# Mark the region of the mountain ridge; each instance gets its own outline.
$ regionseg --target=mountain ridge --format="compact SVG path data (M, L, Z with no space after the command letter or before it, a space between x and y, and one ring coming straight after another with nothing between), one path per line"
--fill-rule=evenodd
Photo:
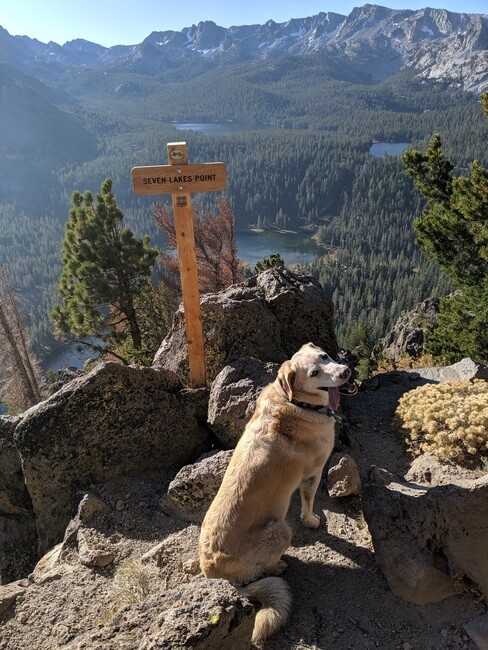
M113 68L153 75L186 68L197 63L204 64L204 69L241 62L271 60L283 55L301 56L312 52L323 51L342 61L346 69L360 65L372 81L381 81L403 70L411 69L419 79L450 83L453 87L472 92L480 92L488 87L488 14L455 13L444 9L396 10L372 4L366 4L352 10L348 16L326 11L306 18L297 18L281 23L270 20L263 24L222 27L211 21L203 21L181 30L152 31L140 44L105 47L82 39L74 39L62 45L52 42L44 44L27 36L13 36L0 27L0 54L5 62L25 70L35 64L40 78L46 80L80 68Z

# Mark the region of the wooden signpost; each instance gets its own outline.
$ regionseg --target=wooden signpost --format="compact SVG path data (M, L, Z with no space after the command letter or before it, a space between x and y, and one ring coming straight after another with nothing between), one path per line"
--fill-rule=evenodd
M220 162L189 165L187 145L184 141L167 144L168 165L145 166L133 167L132 172L133 193L140 195L154 195L170 193L172 197L182 290L191 385L194 387L206 384L206 377L203 334L200 303L191 199L191 192L221 191L227 188L226 165Z

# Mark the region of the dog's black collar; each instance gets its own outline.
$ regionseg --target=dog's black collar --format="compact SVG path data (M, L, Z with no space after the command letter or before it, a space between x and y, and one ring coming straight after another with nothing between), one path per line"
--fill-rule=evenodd
M317 412L328 416L329 417L333 417L337 418L338 417L335 411L334 411L328 406L315 405L293 399L292 398L291 403L298 407Z

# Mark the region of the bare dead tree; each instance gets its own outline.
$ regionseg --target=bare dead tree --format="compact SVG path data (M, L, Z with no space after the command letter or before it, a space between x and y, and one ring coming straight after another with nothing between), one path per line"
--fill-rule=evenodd
M0 350L3 358L3 362L1 370L3 383L3 397L11 406L15 410L22 410L39 402L42 398L38 376L38 371L32 357L29 347L21 317L12 289L4 269L0 264Z
M221 198L218 203L217 211L214 213L207 209L202 213L194 209L194 227L195 245L200 289L201 293L219 291L243 279L240 261L237 256L237 246L235 240L235 215L227 198ZM163 203L157 203L154 210L153 216L156 223L165 233L170 252L161 252L160 258L163 280L177 294L180 290L178 259L175 254L177 246L175 224L169 207Z

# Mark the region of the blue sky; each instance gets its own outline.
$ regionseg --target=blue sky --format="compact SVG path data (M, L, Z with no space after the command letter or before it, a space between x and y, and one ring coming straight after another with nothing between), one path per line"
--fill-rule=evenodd
M54 41L60 44L75 38L82 38L105 46L135 44L140 42L153 31L178 30L204 20L211 20L222 26L263 23L270 19L280 22L316 14L324 10L346 15L353 7L362 5L366 2L349 1L305 0L300 3L290 0L249 0L242 2L229 0L76 0L3 0L0 15L0 24L12 35L26 35L44 42ZM478 13L488 13L488 0L412 0L377 2L370 3L400 9L416 9L425 7L442 8L455 12Z

